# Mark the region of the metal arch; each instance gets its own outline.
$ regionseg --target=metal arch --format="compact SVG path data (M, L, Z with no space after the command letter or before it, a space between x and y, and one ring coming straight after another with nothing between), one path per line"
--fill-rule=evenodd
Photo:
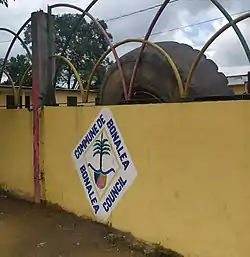
M16 92L13 80L10 75L11 74L9 74L4 70L6 65L6 63L3 63L0 79L1 81L2 77L2 74L5 74L7 76L11 83L13 88L14 88L14 93L15 105L17 106L19 103L19 99L17 99L17 92ZM21 43L25 49L30 59L32 58L31 54L28 48L24 42L17 33L16 33L9 29L5 28L0 28L0 31L4 31L10 33L16 37L14 38L17 38ZM7 58L6 61L7 63ZM19 89L18 92L19 94Z
M21 43L25 49L27 53L29 58L31 59L32 57L31 53L29 49L22 39L21 39L19 35L16 34L16 33L9 29L5 28L0 28L0 31L4 31L10 33L16 37L17 37L17 38Z
M14 82L10 74L5 70L4 69L3 74L4 74L6 75L11 84L13 90L14 98L14 102L15 106L18 106L19 102L18 100L17 93Z
M206 43L200 51L193 63L190 69L185 86L184 90L184 94L186 95L190 86L193 74L200 60L204 53L211 44L225 31L229 28L233 26L233 24L237 24L239 22L244 20L248 18L250 18L250 12L244 14L230 22L224 26L213 35Z
M28 73L28 72L32 70L32 66L30 65L25 71L22 77L21 78L19 85L17 91L18 89L17 93L18 97L19 97L21 94L24 81ZM19 98L18 98L18 104L20 100Z
M121 75L123 87L125 99L126 100L128 99L127 94L127 90L126 86L125 77L118 55L115 49L113 48L112 47L112 43L109 37L106 32L97 20L90 14L81 8L74 5L68 4L55 4L49 7L52 9L59 7L66 7L74 9L81 12L91 19L100 30L104 36L107 42L112 50L114 56L117 63L117 65Z
M210 0L221 12L229 22L232 22L232 26L240 41L250 63L250 50L246 41L243 35L238 27L233 21L232 17L230 15L222 5L216 0ZM170 0L165 0L160 8L156 14L148 30L144 39L148 40L157 22L165 8L166 8L167 4L171 3ZM130 98L134 82L138 68L138 67L142 53L143 52L145 48L145 44L142 44L140 51L138 54L131 77L130 81L128 94L128 98Z
M161 53L163 54L166 60L170 65L173 71L176 78L180 94L181 98L182 97L184 93L184 89L180 74L179 73L178 69L175 64L171 57L168 55L166 51L156 44L147 40L143 39L136 38L134 39L128 39L120 42L114 45L113 48L116 48L124 44L133 42L137 42L150 45L152 47L153 47ZM101 63L112 50L113 49L108 49L99 59L95 65L89 77L86 89L86 95L85 102L89 101L88 100L88 96L92 80L97 69Z
M225 17L228 21L228 22L232 22L232 26L239 39L246 54L249 62L250 64L250 50L248 44L245 39L245 38L238 27L233 21L232 17L231 16L221 4L216 0L210 0L221 12Z
M147 44L143 43L137 57L133 70L130 81L129 86L128 95L128 99L130 99L133 85L135 80L136 75L141 57L142 54ZM165 0L157 12L151 23L149 28L144 38L144 40L148 40L155 26L161 15L166 7L170 2L170 0Z
M84 101L84 88L80 77L76 69L72 63L72 62L67 59L66 57L59 55L55 55L51 57L54 58L60 59L66 63L72 70L76 78L80 88L82 99L83 103Z
M117 62L119 70L120 70L122 77L123 86L125 98L126 100L126 96L129 98L131 94L132 88L138 67L140 60L141 55L146 45L145 41L141 41L143 43L137 58L131 78L129 88L128 95L126 86L124 73L119 59L114 47L112 47L112 44L106 32L102 27L98 21L91 15L87 12L99 1L97 0L93 0L90 4L85 11L79 7L69 4L57 4L50 6L51 9L59 7L68 7L79 11L83 13L82 17L80 18L78 22L72 30L70 37L68 38L68 42L70 42L72 36L75 31L79 25L81 21L85 15L89 17L98 27L104 35L106 39L110 46L110 49L113 53ZM229 27L232 26L240 41L245 51L250 63L250 50L246 41L240 30L234 21L230 15L220 3L216 0L210 0L221 12L230 23ZM2 78L2 74L5 73L5 67L11 50L17 38L21 42L31 59L31 54L29 49L22 40L19 36L23 30L31 20L30 17L22 26L16 34L12 30L4 28L0 28L0 30L8 32L15 36L12 41L5 56L2 68L1 69L0 78ZM204 53L208 46L207 45L209 41L209 46L223 31L219 30L215 35L217 36L214 38L213 37L205 44L197 58L194 62L190 70L189 76L185 86L185 91L186 93L190 85L193 72L197 65L202 54ZM152 32L154 27L168 3L172 2L169 0L165 0L158 11L153 20L145 36L145 40L149 38ZM64 50L68 47L66 42ZM83 90L81 87L81 91L83 95ZM240 16L241 18L246 16ZM61 52L62 60L63 58L62 54ZM21 87L20 87L18 91L19 92ZM245 19L249 17L243 18ZM81 85L79 82L79 86Z
M11 51L16 41L20 35L21 33L24 29L30 22L31 20L31 16L20 28L17 33L16 33L14 38L12 40L9 46L4 59L2 67L0 73L0 80L1 80L3 73L4 70L6 66L7 62L8 59Z
M73 27L69 36L67 39L63 49L60 55L60 56L64 56L67 50L68 46L69 45L72 38L72 37L79 27L79 26L83 20L85 16L85 13L83 13L79 19ZM87 12L91 11L89 10L100 0L93 0L87 7L85 10ZM55 87L58 75L59 70L58 68L59 64L58 66L57 64L56 71L54 78L54 83L53 81L54 87ZM47 8L52 8L50 7L49 7Z

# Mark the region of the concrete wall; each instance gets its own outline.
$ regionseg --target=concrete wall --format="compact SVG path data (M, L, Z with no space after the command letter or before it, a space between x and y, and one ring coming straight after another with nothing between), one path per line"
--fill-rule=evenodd
M250 250L250 190L249 186L250 174L250 167L248 156L250 149L249 131L250 127L250 102L246 101L225 102L118 106L111 108L131 156L138 172L135 182L118 204L109 220L113 226L124 231L129 231L138 237L151 242L159 243L189 257L239 257L248 257ZM45 195L47 200L60 205L66 210L89 217L94 218L71 158L71 152L99 112L99 107L73 107L69 108L65 107L58 108L46 107L41 122L42 169L45 173ZM2 155L7 160L1 160L0 180L14 188L30 191L32 178L30 152L26 148L31 139L26 133L31 129L30 118L24 111L19 114L12 114L10 119L6 112L0 115L3 125L8 120L7 130L1 128L4 142L7 146L7 150L2 150ZM11 166L11 172L6 171L7 164ZM21 148L26 149L28 153L20 152ZM15 155L11 152L15 145ZM15 129L18 123L21 129Z
M1 123L0 130L0 140L1 144L0 151L0 186L10 190L20 195L28 198L33 197L33 163L32 140L32 113L27 110L5 110L1 109L0 112L0 119Z
M250 244L250 235L248 229L250 225L250 191L249 187L250 171L248 156L250 145L248 134L250 127L249 117L250 113L250 102L220 102L216 103L199 103L111 107L124 139L138 172L138 176L133 185L118 204L109 221L115 227L122 230L131 232L136 236L155 243L160 243L187 256L217 257L226 256L234 257L238 256L245 257L249 256ZM44 134L46 185L46 196L49 201L59 204L64 208L77 214L94 218L71 159L71 152L98 113L99 108L45 108Z

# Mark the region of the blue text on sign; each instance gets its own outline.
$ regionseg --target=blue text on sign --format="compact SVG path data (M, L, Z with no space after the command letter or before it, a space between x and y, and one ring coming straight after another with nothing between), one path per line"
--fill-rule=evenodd
M107 127L109 131L111 137L116 149L116 151L121 162L123 166L125 171L127 170L130 164L130 161L123 145L122 144L121 138L119 134L118 133L117 129L115 126L113 119L111 118L107 123Z
M86 149L93 140L97 135L102 127L104 126L106 122L102 114L98 117L98 118L96 122L93 124L92 128L88 131L86 135L80 143L76 148L74 152L76 159L79 159L82 155Z
M127 180L125 180L121 177L120 176L118 180L111 190L105 200L103 204L103 209L104 207L105 212L109 212L109 211L114 204L117 198L118 198L126 184L127 184Z
M84 166L83 164L80 168L81 175L84 182L84 185L87 191L88 195L90 201L95 214L99 211L100 208L98 203L97 198L94 191L93 186L91 183L88 172L87 172L85 164Z

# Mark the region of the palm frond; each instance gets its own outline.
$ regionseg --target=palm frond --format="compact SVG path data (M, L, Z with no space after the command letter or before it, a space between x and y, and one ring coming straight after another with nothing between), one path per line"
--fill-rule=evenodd
M94 146L98 146L101 147L102 143L100 140L96 140L95 144L94 145Z
M104 138L103 133L101 135L101 139L96 140L93 147L93 157L97 155L110 155L111 149L109 142L107 138Z
M110 152L111 151L110 146L106 146L102 148L102 151L109 151Z
M106 138L102 140L102 144L109 143L108 140L108 138L107 140Z
M111 145L109 143L106 143L102 144L102 147L109 147Z
M110 155L110 151L103 151L102 154L105 155Z
M93 151L94 153L96 150L101 151L102 147L96 146L94 146Z
M95 151L93 155L93 157L94 157L99 154L100 156L101 152L102 151L97 150L99 151Z

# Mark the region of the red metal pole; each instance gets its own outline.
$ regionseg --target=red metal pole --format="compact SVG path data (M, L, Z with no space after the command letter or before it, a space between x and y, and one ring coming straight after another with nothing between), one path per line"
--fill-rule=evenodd
M35 202L38 203L40 202L40 198L41 190L40 186L39 157L39 104L38 97L39 93L38 84L38 74L37 72L34 68L32 72L33 77L32 82L32 89L33 109L33 158L34 178L34 194Z

